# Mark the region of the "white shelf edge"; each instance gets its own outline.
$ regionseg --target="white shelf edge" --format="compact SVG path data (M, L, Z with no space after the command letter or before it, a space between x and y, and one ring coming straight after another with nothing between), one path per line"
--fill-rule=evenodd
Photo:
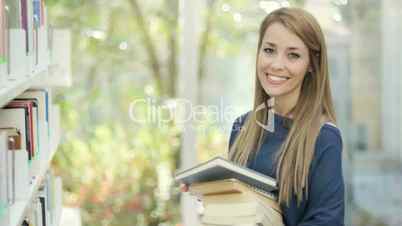
M67 88L72 86L72 80L71 73L66 71L61 70L60 65L50 64L48 68L48 76L41 76L41 79L34 80L36 81L32 83L33 88L34 87L43 87L43 86L59 88Z
M0 107L4 107L6 104L19 95L29 88L34 84L36 80L41 80L42 77L46 76L48 68L48 65L46 65L41 68L38 68L31 73L30 75L22 76L17 80L7 80L5 86L0 88Z
M54 144L51 144L51 149L50 147L51 152L47 160L42 160L42 164L39 173L31 184L30 186L28 198L29 199L21 201L17 201L9 207L10 218L10 226L17 226L21 225L23 221L29 206L32 202L39 189L42 184L47 171L54 156L57 151L60 139L59 135L49 140L55 140Z
M61 217L63 209L61 205L59 212L58 214L57 212L57 216L58 216L56 220L55 218L55 222L57 222L53 225L55 226L60 226L61 224Z

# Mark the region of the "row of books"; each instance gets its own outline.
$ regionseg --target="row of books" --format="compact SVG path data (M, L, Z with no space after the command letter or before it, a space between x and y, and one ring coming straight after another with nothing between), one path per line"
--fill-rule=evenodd
M58 113L52 104L50 89L30 89L25 92L10 102L0 110L0 206L10 207L18 201L26 200L33 182L40 173L43 163L47 161L52 154L54 143L54 138L59 134L58 127Z
M284 226L281 209L277 201L277 183L275 179L259 173L253 170L235 164L221 157L217 157L208 161L177 173L175 177L175 181L188 185L190 193L202 202L203 210L200 214L200 220L203 226Z
M21 225L22 226L57 226L60 221L62 206L62 181L60 177L55 177L49 171L46 175L45 183L39 190L37 194L30 205L30 207ZM10 225L11 215L10 209L3 207L0 211L0 226L6 226Z
M51 30L48 30L46 8L43 0L0 0L0 83L10 79L18 79L18 77L29 75L33 71L45 68L49 63L49 57L52 38Z

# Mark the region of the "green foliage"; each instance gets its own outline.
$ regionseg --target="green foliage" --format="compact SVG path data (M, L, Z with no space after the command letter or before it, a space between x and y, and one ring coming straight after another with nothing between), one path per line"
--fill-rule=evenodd
M291 5L301 7L305 6L304 5L306 0L293 0L289 1L291 3Z
M66 196L65 204L81 207L83 219L86 225L157 225L162 222L172 222L177 221L178 212L177 207L177 192L173 191L171 185L171 179L173 171L176 167L175 155L178 151L178 130L171 126L164 129L159 129L146 125L130 129L118 123L111 121L92 126L90 134L84 140L80 135L66 132L65 143L61 146L54 165L55 171L63 177ZM64 128L74 128L73 123L76 119L77 111L63 104L63 116L66 120Z

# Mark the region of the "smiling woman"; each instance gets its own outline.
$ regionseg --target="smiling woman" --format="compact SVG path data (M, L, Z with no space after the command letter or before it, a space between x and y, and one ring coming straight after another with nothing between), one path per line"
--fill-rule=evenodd
M262 46L259 51L257 65L258 77L265 92L272 97L275 97L278 104L282 104L281 109L277 105L275 109L279 114L285 115L289 112L283 112L287 107L282 105L294 106L297 101L304 78L307 70L311 71L311 67L309 67L309 61L310 61L307 47L299 37L290 31L280 23L276 22L269 26L265 32Z
M342 172L342 138L339 130L335 125L336 121L331 94L329 81L326 46L323 34L318 23L312 15L304 10L295 8L281 8L269 14L263 21L260 28L260 34L257 52L254 105L253 110L238 118L234 123L229 143L229 157L232 161L277 179L279 187L279 202L282 209L284 222L286 226L319 225L344 226L344 184Z

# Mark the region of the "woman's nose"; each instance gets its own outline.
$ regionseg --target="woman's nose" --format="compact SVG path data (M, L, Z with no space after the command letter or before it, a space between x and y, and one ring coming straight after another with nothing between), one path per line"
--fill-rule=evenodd
M276 70L280 70L284 69L284 60L282 56L278 55L277 55L272 58L272 62L271 65L272 69Z

